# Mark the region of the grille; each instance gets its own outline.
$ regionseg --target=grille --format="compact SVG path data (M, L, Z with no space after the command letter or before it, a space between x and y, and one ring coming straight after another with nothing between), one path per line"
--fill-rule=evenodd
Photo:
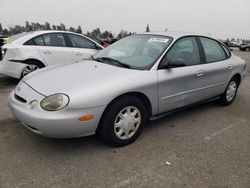
M23 103L26 103L27 101L21 97L16 94L14 94L15 99Z

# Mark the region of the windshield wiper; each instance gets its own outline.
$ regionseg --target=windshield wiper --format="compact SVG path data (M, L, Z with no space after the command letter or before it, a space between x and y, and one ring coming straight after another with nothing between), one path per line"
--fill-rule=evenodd
M105 63L109 63L119 65L119 66L127 68L132 69L132 67L130 65L126 64L123 63L118 60L112 58L106 57L102 57L94 58L92 55L91 57L92 59L99 62Z

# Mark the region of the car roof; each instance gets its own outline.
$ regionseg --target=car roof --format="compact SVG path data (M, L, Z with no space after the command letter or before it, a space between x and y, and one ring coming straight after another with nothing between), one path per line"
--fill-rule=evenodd
M81 34L76 33L68 31L64 31L52 30L43 30L39 31L35 31L25 32L18 35L23 35L23 36L11 42L18 44L22 44L29 40L30 39L37 36L42 34L53 33L69 33L81 35ZM84 36L83 34L82 36Z
M154 35L158 35L171 37L175 39L181 38L181 37L193 35L198 36L206 36L204 35L193 32L177 31L167 31L165 32L146 32L140 33L138 34Z

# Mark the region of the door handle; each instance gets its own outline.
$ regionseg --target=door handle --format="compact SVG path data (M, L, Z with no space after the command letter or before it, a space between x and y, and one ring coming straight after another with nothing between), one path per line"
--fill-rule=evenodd
M197 70L196 76L199 77L204 75L204 71L203 70L199 70L198 72Z
M47 51L42 52L45 54L52 54L52 52L47 50Z
M232 64L231 66L230 64L227 68L228 70L232 70L233 68Z

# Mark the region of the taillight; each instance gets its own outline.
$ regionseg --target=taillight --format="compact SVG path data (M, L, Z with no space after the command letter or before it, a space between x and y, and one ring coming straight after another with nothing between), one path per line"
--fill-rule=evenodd
M7 48L1 48L1 53L0 60L2 60L7 51Z

